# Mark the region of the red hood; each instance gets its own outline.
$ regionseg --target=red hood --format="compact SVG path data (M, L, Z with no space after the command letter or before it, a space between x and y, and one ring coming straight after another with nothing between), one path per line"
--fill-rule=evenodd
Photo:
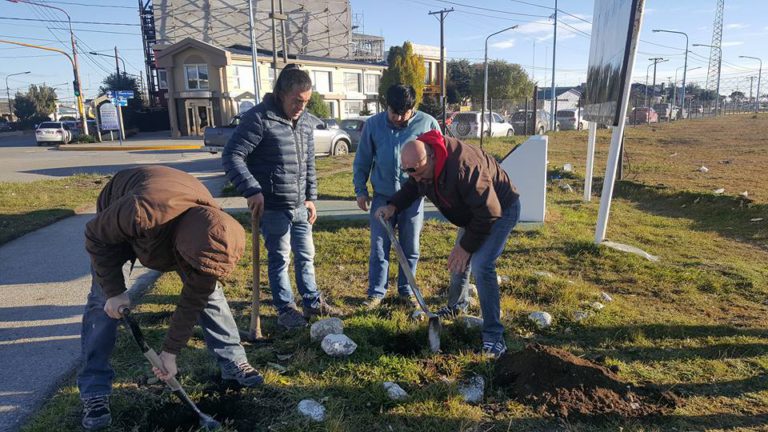
M431 147L434 153L435 158L434 181L436 182L444 167L447 159L447 150L444 138L440 131L436 129L433 129L418 136L417 140L421 141Z

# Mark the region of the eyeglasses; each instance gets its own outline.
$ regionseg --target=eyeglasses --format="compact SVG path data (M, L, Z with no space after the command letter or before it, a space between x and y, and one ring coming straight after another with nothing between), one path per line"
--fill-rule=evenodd
M401 168L401 171L408 174L412 174L415 173L424 166L427 164L422 164L421 162L426 160L428 156L426 155L417 161L418 165L415 167Z

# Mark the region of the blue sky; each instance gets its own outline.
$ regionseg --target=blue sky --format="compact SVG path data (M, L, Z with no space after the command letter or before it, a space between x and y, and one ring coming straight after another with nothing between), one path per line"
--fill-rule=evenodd
M551 13L554 2L549 0L461 0L453 1L431 0L351 0L352 12L359 15L366 33L384 36L388 45L398 45L408 40L421 44L439 45L439 23L427 12L452 7L456 10L447 16L445 38L449 58L466 58L472 61L482 62L484 40L487 35L516 23L520 28L493 37L489 43L489 57L521 64L537 82L549 85L551 77L552 39ZM650 32L654 27L687 32L691 43L710 44L716 0L646 0L646 9L633 81L644 81L649 57L665 57L670 61L658 65L657 82L673 76L678 68L678 80L682 79L684 36ZM130 73L137 74L144 70L136 0L36 0L66 9L74 20L116 23L127 25L73 24L79 43L85 50L111 54L117 45ZM768 35L768 0L727 0L724 14L722 91L725 95L736 88L749 93L749 76L757 76L758 61L737 58L743 55L765 58L768 69L768 45L762 42ZM593 2L589 0L560 0L561 20L565 24L558 27L556 82L560 85L577 84L584 81L589 48ZM0 44L0 80L12 73L30 71L28 75L9 77L11 91L41 82L57 87L62 98L71 97L71 73L68 61L58 54ZM10 39L68 50L68 32L61 30L62 24L33 21L8 20L2 18L60 19L64 16L58 11L0 0L0 39ZM87 56L80 59L81 75L87 97L94 96L104 76L114 70L114 59L107 57ZM690 46L688 80L705 84L709 49ZM267 7L267 0L258 0L259 6Z

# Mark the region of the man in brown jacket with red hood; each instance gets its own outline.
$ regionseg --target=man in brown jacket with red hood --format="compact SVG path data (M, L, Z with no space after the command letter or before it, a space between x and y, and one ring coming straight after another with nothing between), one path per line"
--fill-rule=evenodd
M110 425L109 397L114 373L108 361L114 347L121 309L130 305L123 270L126 262L138 260L146 267L161 271L176 271L184 284L160 353L166 371L156 371L164 380L177 373L176 356L191 336L196 321L201 325L206 344L215 357L225 380L233 380L244 386L256 386L263 382L262 376L248 363L237 328L218 280L227 276L233 271L244 250L245 234L241 225L221 209L206 188L193 176L178 170L161 166L131 168L118 172L103 189L98 199L96 216L85 226L86 248L91 258L92 284L84 314L81 338L84 365L77 379L84 410L82 424L87 429L97 429Z
M450 222L459 227L456 243L448 259L448 268L451 273L448 307L438 311L439 315L456 315L468 307L467 296L470 272L474 274L483 318L483 353L499 358L506 350L500 314L500 303L496 267L496 262L503 251L510 233L518 221L520 209L519 196L508 176L495 159L478 148L451 138L444 138L439 131L434 130L423 134L403 147L401 154L401 169L410 175L408 182L392 197L388 206L380 208L377 213L388 220L396 211L406 208L419 197L426 196Z

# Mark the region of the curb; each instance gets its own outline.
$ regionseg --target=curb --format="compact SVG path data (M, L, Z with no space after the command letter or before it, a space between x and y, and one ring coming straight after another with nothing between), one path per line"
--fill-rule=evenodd
M55 149L62 151L127 151L150 150L198 150L202 149L203 145L145 145L146 146L138 145L110 146L86 145L69 144L65 145L58 145Z

